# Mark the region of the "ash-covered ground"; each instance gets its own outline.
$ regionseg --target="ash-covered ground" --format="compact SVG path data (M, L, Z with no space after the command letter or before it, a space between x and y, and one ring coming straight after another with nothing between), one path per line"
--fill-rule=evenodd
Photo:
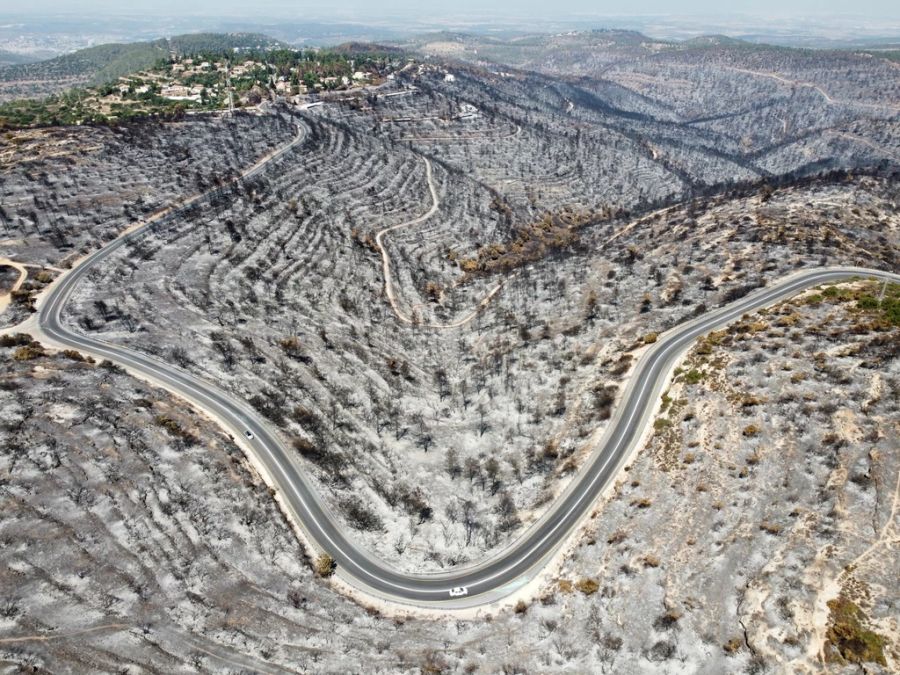
M388 617L347 600L314 577L306 557L264 486L235 445L212 424L160 391L138 383L109 365L84 363L74 355L45 356L25 339L2 349L0 492L4 513L0 562L0 657L8 668L118 672L573 672L819 672L866 659L869 672L888 672L899 662L896 580L900 567L896 546L900 492L897 448L900 330L859 305L878 291L869 285L849 284L814 291L712 335L692 350L666 394L654 436L619 481L558 573L534 601L473 620Z
M335 515L377 556L407 571L444 570L498 551L539 517L582 465L602 433L639 350L659 332L800 268L839 263L898 269L897 114L884 92L896 89L896 72L843 61L769 61L781 80L744 55L717 51L648 57L578 77L452 63L409 68L378 93L316 108L137 127L21 133L2 154L3 254L35 267L1 316L8 326L27 316L35 295L65 267L142 217L225 181L301 131L305 141L258 177L232 186L124 248L78 287L65 319L83 332L153 354L214 381L249 401L291 443ZM0 645L9 664L93 670L296 670L306 672L552 672L814 671L862 659L875 670L896 667L897 389L897 328L869 306L874 290L847 285L751 317L695 347L667 394L654 434L541 597L485 620L397 618L352 604L317 579L270 495L228 439L195 413L113 369L52 355L13 337L5 349L2 483L5 620ZM679 84L677 68L699 78Z
M429 158L333 119L341 108L301 120L308 135L303 145L255 181L132 244L79 288L67 316L83 330L157 355L231 388L277 426L304 460L335 513L379 556L407 570L438 570L477 559L507 543L539 515L580 466L601 434L643 339L802 267L843 263L895 268L898 232L895 182L886 179L839 176L811 179L793 187L736 190L635 216L621 205L562 207L537 215L528 205L509 206L488 183L458 172L438 155ZM438 204L434 215L404 227L431 208L428 165ZM520 134L509 137L511 157L519 157ZM385 292L384 259L388 260L391 294Z

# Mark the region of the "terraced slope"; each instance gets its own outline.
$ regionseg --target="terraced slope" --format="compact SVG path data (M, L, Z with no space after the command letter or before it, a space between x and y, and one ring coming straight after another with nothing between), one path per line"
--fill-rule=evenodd
M383 237L399 311L417 320L403 324L384 295L383 263L374 233L428 213L433 204L423 155L376 133L361 133L348 125L342 109L334 106L303 117L309 132L302 148L259 179L128 247L99 278L80 288L68 320L95 335L160 355L226 386L279 426L317 481L335 513L379 556L404 569L443 569L495 550L540 515L550 499L565 486L599 434L637 349L648 335L763 284L765 277L824 262L895 265L897 225L886 184L827 185L699 205L665 211L635 221L615 216L576 228L574 241L559 250L547 249L530 263L507 274L502 290L468 323L448 331L428 327L463 320L498 283L490 274L464 274L461 261L491 244L520 237L528 206L497 210L497 191L476 175L460 173L436 151L428 158L439 206L432 216ZM806 213L806 202L822 200L837 206ZM879 216L849 217L858 203ZM499 153L515 136L488 144Z

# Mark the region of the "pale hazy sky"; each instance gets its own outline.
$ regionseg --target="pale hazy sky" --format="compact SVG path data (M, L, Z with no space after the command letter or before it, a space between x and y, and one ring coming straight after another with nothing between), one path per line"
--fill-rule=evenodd
M26 0L0 0L0 16L27 13L99 15L124 15L129 14L182 16L201 15L208 17L238 16L242 18L287 17L299 20L305 18L376 18L381 14L405 14L411 19L426 19L430 16L465 18L466 14L495 14L507 16L545 16L549 18L570 18L576 15L614 15L669 14L676 15L709 14L713 15L744 14L757 17L779 15L820 17L839 14L849 14L870 19L900 16L900 0L735 0L626 0L441 0L296 0L292 2L288 0Z

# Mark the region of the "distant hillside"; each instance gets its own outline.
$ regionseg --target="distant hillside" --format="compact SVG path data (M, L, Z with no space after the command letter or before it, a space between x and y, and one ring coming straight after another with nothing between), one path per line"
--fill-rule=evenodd
M577 62L587 54L607 63L630 58L640 58L663 50L676 48L676 43L651 38L639 32L623 30L596 29L589 31L573 31L551 34L525 34L502 37L449 32L441 32L422 34L399 44L411 51L418 51L434 57L456 59L482 64L491 63L526 69L539 69L548 63L563 60Z
M286 45L265 35L244 33L223 34L202 33L182 35L167 39L126 44L107 44L84 49L44 61L0 67L0 81L9 82L19 81L52 83L57 82L66 87L76 84L101 84L136 71L150 67L174 53L185 55L226 51L237 49L267 49Z
M36 59L20 54L3 50L0 50L0 66L15 65L27 63L35 61Z
M699 36L680 43L685 47L691 48L714 47L758 47L758 44L735 38L717 34L715 35L709 35Z
M795 57L820 56L823 52L779 46L716 34L704 35L685 40L653 38L637 31L610 29L596 29L584 31L569 31L556 33L511 35L501 36L443 31L418 35L398 43L411 52L418 52L432 57L463 61L480 65L507 66L518 69L569 76L591 76L618 63L637 62L649 57L657 58L664 53L678 54L727 52L746 56L753 54L783 58L786 50ZM898 60L897 51L889 44L872 47L864 51L881 59Z
M108 44L84 49L44 61L33 63L9 66L0 69L0 79L5 81L32 80L66 80L77 79L85 82L109 80L132 71L147 67L168 56L169 52L167 41L160 41L129 44Z
M339 54L364 54L368 53L389 54L395 54L399 55L404 53L404 50L398 47L384 44L365 42L351 41L329 48L329 51Z
M588 43L607 42L622 46L639 46L653 42L662 42L637 31L617 29L595 29L585 36Z

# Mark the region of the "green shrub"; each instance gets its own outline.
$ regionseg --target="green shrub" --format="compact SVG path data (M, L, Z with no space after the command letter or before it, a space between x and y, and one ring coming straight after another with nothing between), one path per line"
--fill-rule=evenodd
M870 295L865 295L858 298L857 305L860 309L869 310L877 309L879 304L877 299Z
M684 375L684 380L686 384L693 385L697 384L702 381L704 377L703 373L695 369L692 369Z
M660 431L665 429L671 426L671 422L667 418L661 417L654 420L654 430Z
M884 638L862 626L862 622L866 620L866 616L858 606L848 599L840 597L827 603L830 610L829 627L826 636L826 644L838 653L828 658L840 662L858 663L871 662L887 666L884 654Z

